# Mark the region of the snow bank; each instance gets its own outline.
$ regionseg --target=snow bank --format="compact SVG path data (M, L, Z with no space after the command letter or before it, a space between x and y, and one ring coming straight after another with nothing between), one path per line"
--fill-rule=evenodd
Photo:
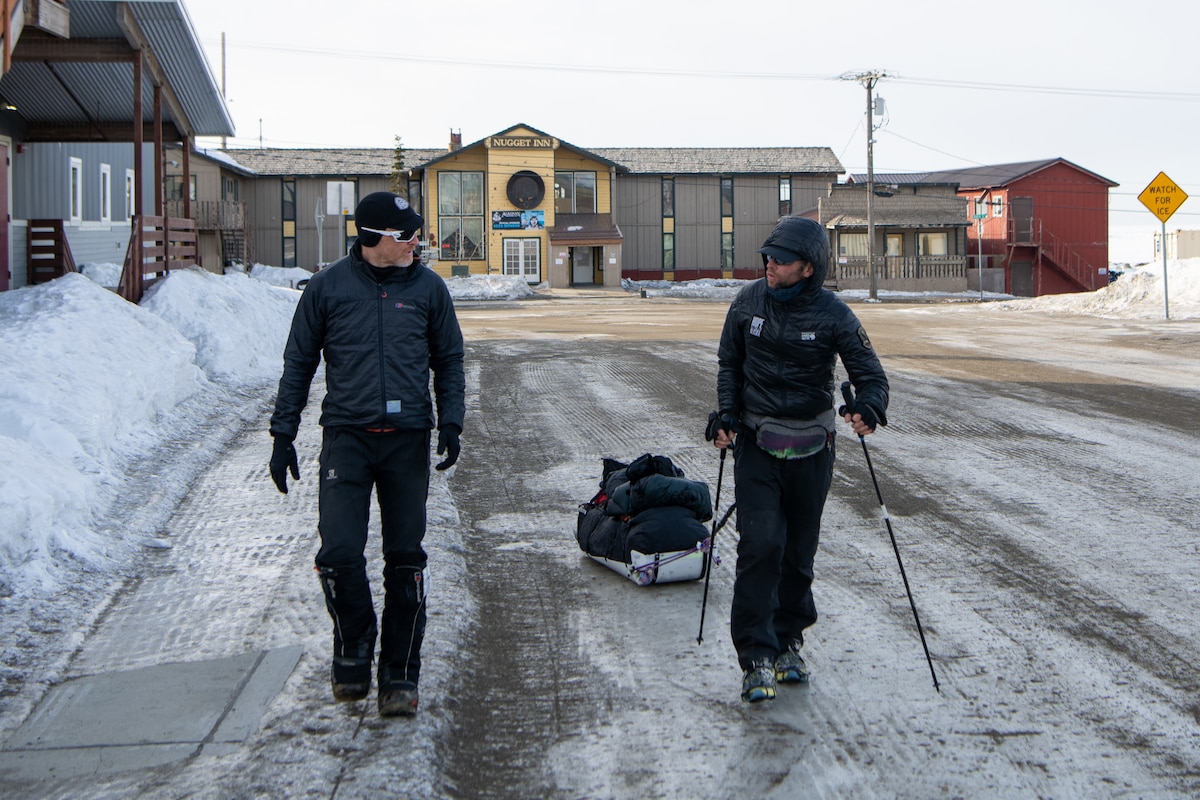
M104 549L88 528L99 485L115 480L113 451L120 439L149 424L201 388L208 381L196 364L196 347L156 315L131 304L82 275L70 274L46 284L0 294L0 377L0 445L5 455L0 465L0 583L30 578L45 584L50 575L47 561L58 552L90 561Z
M249 383L277 381L282 371L282 355L300 291L282 288L274 281L266 283L236 271L220 276L200 269L174 270L168 278L151 287L142 302L144 308L160 317L195 345L197 363L211 379Z

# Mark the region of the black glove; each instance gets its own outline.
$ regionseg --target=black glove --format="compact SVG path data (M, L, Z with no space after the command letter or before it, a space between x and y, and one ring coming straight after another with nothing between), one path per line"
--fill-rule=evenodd
M299 480L298 461L292 438L284 434L273 434L274 442L273 450L269 464L271 477L278 488L284 494L288 493L287 472L290 468L293 479Z
M705 433L705 437L706 441L714 441L720 431L725 431L727 435L732 435L734 428L733 416L730 412L715 412L710 412Z
M435 469L440 471L448 469L456 463L461 449L460 440L461 429L457 425L447 424L439 429L438 442L436 451L439 456L445 453L446 458L436 465Z
M851 413L857 413L873 433L879 424L879 418L873 407L864 402L856 404L854 411Z
M838 415L844 418L848 413L852 417L856 414L860 415L862 420L873 433L878 426L880 421L879 416L873 407L866 402L858 403L852 392L850 381L842 382L841 390L845 404L839 408Z

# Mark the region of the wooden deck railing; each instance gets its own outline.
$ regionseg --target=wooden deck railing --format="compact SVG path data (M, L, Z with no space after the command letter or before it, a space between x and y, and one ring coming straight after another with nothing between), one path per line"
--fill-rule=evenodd
M965 256L927 256L877 256L876 263L878 271L876 276L877 280L913 280L965 278L967 261ZM843 261L835 260L829 277L838 280L870 280L870 272L867 258L849 258Z
M131 236L118 289L120 295L131 302L139 303L148 285L168 274L170 270L197 265L197 237L194 220L177 217L142 216L131 219Z

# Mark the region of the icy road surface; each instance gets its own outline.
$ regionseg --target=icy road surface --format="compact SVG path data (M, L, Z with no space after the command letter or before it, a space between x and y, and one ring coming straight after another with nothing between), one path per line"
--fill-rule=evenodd
M1200 794L1200 517L1195 500L1200 457L1200 323L1096 320L939 305L856 305L892 379L891 425L867 440L941 685L936 693L859 443L842 435L813 587L822 619L808 634L809 686L783 687L774 703L744 706L727 626L736 534L731 523L717 538L724 563L713 573L703 644L697 644L702 582L641 588L583 557L574 539L576 507L596 492L602 459L662 453L716 490L718 457L701 433L714 402L716 345L726 303L618 297L460 305L467 342L468 416L458 472L433 479L428 547L433 571L421 710L416 719L380 720L371 702L337 705L327 695L329 625L314 575L318 390L298 440L303 480L283 497L267 477L269 396L249 400L240 433L213 425L221 453L178 503L140 577L118 588L92 630L75 630L70 619L48 620L27 638L31 672L67 653L52 675L30 674L19 696L69 677L299 645L306 653L254 733L231 755L194 757L166 768L0 786L12 797L310 798L798 798L1176 798ZM173 451L146 468L149 477L189 455ZM721 491L721 511L734 501L731 461ZM129 498L131 515L157 495L148 476L144 497Z

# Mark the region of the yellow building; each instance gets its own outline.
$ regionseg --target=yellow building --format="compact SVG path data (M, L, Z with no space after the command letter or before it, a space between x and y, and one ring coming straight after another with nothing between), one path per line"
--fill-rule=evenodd
M452 139L451 151L414 169L410 182L419 180L427 229L430 267L444 276L494 274L523 276L530 283L547 282L553 289L578 284L620 285L622 236L612 217L612 200L616 174L624 169L615 163L528 126L520 124L466 146Z

